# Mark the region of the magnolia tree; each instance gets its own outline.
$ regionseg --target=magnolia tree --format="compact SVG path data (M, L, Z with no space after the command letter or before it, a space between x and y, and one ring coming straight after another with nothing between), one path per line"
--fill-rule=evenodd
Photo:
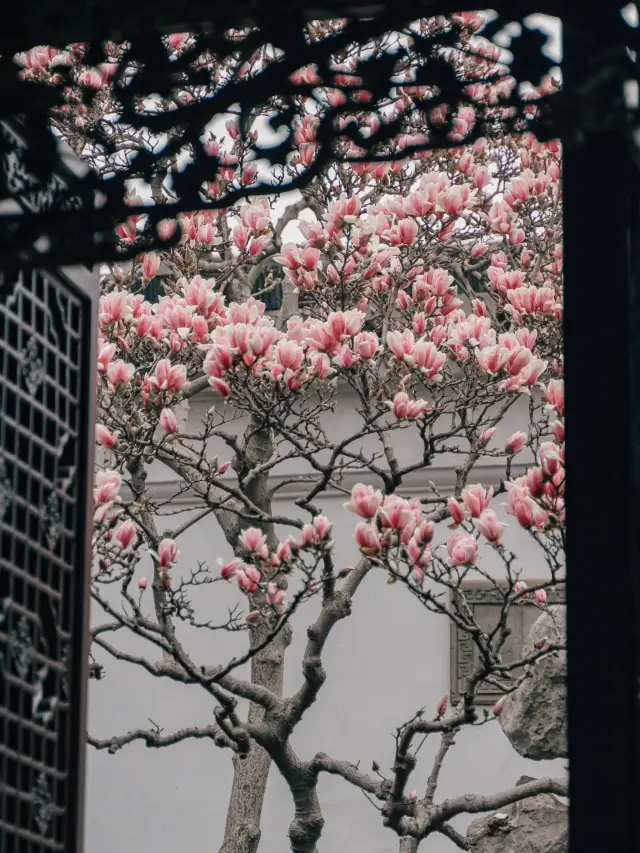
M207 738L234 756L234 776L221 852L256 851L268 771L273 762L289 787L296 813L287 835L294 853L316 852L324 822L317 786L322 774L335 774L379 804L370 814L399 837L400 850L409 853L436 832L466 851L472 843L449 823L455 816L495 810L542 793L567 794L563 779L540 778L494 794L437 799L439 773L460 729L472 727L482 739L484 721L504 708L502 698L489 715L478 710L478 691L488 682L508 696L563 644L547 637L514 661L502 658L510 611L522 605L546 610L547 589L562 583L564 538L564 412L562 342L560 145L539 143L529 132L507 137L497 128L471 145L397 159L398 151L423 138L411 99L429 97L425 86L390 93L387 103L368 112L369 95L351 74L362 48L336 56L336 71L354 91L319 86L315 101L296 101L296 154L284 169L291 175L315 157L318 103L352 101L354 110L340 121L366 134L381 121L406 111L406 131L386 143L394 161L331 166L276 215L273 200L262 197L225 209L183 214L181 243L165 253L143 253L126 269L114 264L101 278L97 380L99 422L95 433L107 465L96 473L92 597L107 619L92 628L93 653L205 691L214 707L215 724L167 735L154 728L89 742L113 751L137 739L159 748L189 738ZM471 636L478 660L455 704L446 699L408 720L399 715L393 766L365 771L336 754L300 755L290 738L332 674L323 668L323 649L336 626L347 632L352 603L369 574L383 572L423 605ZM47 78L62 64L75 68L77 85L52 119L60 134L99 171L113 169L89 133L99 124L117 136L123 156L153 142L119 124L111 81L122 46L107 45L113 64L86 68L81 44L62 51L39 47L22 57L25 77ZM515 83L498 65L499 53L473 34L483 26L478 15L421 21L425 33L461 26L460 43L443 54L473 80L495 65L498 75L492 83L470 83L470 94L495 112ZM247 156L248 137L232 115L207 141L222 162L218 179L203 188L213 199L235 184L250 189L259 168ZM151 463L165 465L199 502L199 511L169 529L146 479ZM222 568L202 562L197 570L180 560L180 542L204 516L216 521L229 549ZM246 632L246 654L229 659L196 660L185 639L183 624ZM499 503L533 541L547 574L535 588L525 588L521 558L504 545ZM291 636L290 615L313 598L320 600L319 613L308 627L304 657L287 663L300 672L298 690L283 696L283 667ZM322 510L328 492L343 492L360 558L348 569L336 562L331 517ZM410 494L407 475L428 471L444 454L456 456L454 496ZM479 625L465 596L465 582L481 578L493 585L502 602L493 628ZM212 582L232 584L239 604L225 619L199 613L198 590ZM342 384L355 396L357 427L333 440L323 426ZM275 475L293 458L302 472L289 477L306 489L292 513L274 512ZM267 60L260 53L239 69L233 51L224 60L201 58L214 84L236 73L250 75ZM425 790L413 790L419 741L426 735L441 742ZM212 389L217 398L197 429L186 426L185 407ZM524 396L522 422L505 445L493 440L501 423ZM504 467L497 488L477 483L473 468L487 458ZM155 204L168 202L173 162L150 183ZM279 285L272 269L282 270L283 303L275 313L265 313L261 295ZM116 640L129 631L156 650L147 657L128 654ZM177 87L154 107L166 110L204 95ZM408 464L396 452L407 429L419 438L420 450ZM463 138L475 111L462 106L451 124L452 141ZM122 243L135 246L141 218L134 216L116 228ZM512 460L525 450L534 460L524 476L512 478ZM188 48L191 36L179 33L165 40L170 57ZM153 304L143 294L163 264L163 291ZM310 26L310 38L322 38L342 22ZM485 566L488 551L504 565L500 580ZM89 108L80 98L83 85L99 90ZM152 557L153 578L140 577L139 561ZM354 473L367 482L346 490L343 477ZM214 459L209 449L214 438L227 454ZM448 120L445 106L430 115L435 123ZM177 223L166 219L159 232L173 234ZM251 116L257 127L273 104ZM299 78L313 81L314 68L303 68ZM239 699L250 702L247 716L238 712ZM400 72L411 75L411 50ZM250 660L250 678L237 671ZM293 223L295 241L282 239Z

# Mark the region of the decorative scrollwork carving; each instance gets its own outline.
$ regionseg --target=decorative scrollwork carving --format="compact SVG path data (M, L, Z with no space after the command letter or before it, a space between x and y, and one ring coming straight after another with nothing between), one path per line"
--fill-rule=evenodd
M635 44L635 32L618 16L616 26L607 30L607 63L584 82L584 91L557 92L546 76L555 63L545 52L547 36L526 22L535 5L520 4L513 20L506 14L478 25L473 12L412 20L419 5L393 4L375 17L305 22L293 13L273 19L263 8L259 28L164 35L151 29L120 44L71 45L68 49L35 48L19 56L22 72L6 56L0 60L0 78L6 101L0 114L22 113L19 125L13 118L0 134L0 198L18 203L26 213L8 212L0 216L0 247L7 262L69 263L116 259L177 242L181 231L165 226L181 212L225 208L246 197L303 189L332 163L350 164L356 170L366 164L402 161L426 151L465 145L491 134L533 131L543 141L567 133L578 140L582 122L593 123L584 104L595 103L605 90L636 73L626 46ZM81 175L68 168L69 156L59 146L60 135L94 167ZM133 208L129 191L132 178L146 185L149 202ZM219 145L221 119L232 117L233 153ZM76 118L76 132L64 122L70 113ZM607 95L610 111L618 117L616 101ZM113 230L118 222L124 250Z

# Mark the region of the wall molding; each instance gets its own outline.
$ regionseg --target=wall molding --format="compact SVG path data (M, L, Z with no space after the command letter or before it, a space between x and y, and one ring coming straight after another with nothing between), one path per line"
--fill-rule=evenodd
M445 495L450 495L454 490L456 478L455 465L432 467L407 475L403 484L398 490L399 495L424 497L434 493L428 483L433 482L438 490ZM202 499L192 490L186 490L179 494L175 494L183 483L179 478L147 480L149 496L160 503L171 499L173 504L184 508L202 506ZM313 484L311 480L304 483L290 483L286 481L297 475L276 474L270 479L274 486L282 484L275 494L274 503L292 502L304 496ZM505 466L492 463L484 463L475 465L468 482L472 484L480 482L486 487L492 486L497 487L505 473ZM367 485L380 486L379 478L369 472L347 472L343 478L344 493L336 488L328 488L323 494L324 499L346 498L344 492L349 492L356 483L361 482ZM511 473L514 478L525 473L528 466L524 464L513 464ZM126 488L122 490L124 499L131 499L131 495ZM234 478L229 478L230 483L234 482Z

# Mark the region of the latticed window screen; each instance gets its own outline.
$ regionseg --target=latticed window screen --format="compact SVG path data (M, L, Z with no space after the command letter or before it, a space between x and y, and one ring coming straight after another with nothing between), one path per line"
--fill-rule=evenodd
M4 853L39 853L43 851L75 852L80 790L86 649L85 639L86 587L85 532L90 484L88 477L88 435L95 367L91 353L92 319L91 298L62 277L31 271L0 279L0 850Z

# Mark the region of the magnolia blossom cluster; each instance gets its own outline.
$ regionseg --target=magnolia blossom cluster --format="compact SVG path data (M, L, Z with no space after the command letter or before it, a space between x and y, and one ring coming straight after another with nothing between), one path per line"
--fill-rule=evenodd
M564 526L566 519L565 494L565 437L564 414L564 384L562 380L555 379L550 381L546 387L544 395L547 402L547 409L558 418L551 423L551 429L554 440L541 442L537 450L537 465L529 469L526 475L506 484L509 499L507 510L523 527L544 530L551 526Z
M240 546L245 554L244 558L236 557L224 564L221 570L221 576L227 580L235 578L239 588L246 594L263 592L268 605L280 610L286 605L286 597L284 591L278 587L275 581L278 575L290 573L306 552L318 554L331 548L333 544L330 537L332 525L324 515L316 515L312 522L305 524L302 528L299 539L292 535L277 545L275 551L270 551L265 534L258 528L247 528L240 534ZM257 618L254 612L251 621Z
M352 491L351 500L345 504L345 508L366 520L356 525L355 538L362 553L368 556L374 556L403 546L402 551L412 568L412 576L419 583L425 578L425 568L432 562L431 542L435 529L434 523L423 518L423 508L418 498L406 499L394 494L384 497L382 492L366 485L356 484Z

